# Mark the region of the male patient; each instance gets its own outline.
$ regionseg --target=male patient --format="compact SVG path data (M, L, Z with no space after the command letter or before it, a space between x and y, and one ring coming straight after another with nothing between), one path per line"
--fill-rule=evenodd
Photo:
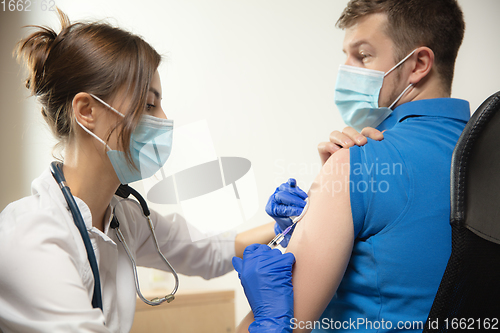
M301 332L339 330L374 331L380 332L397 330L422 331L451 251L451 229L449 225L450 169L453 149L470 115L468 102L450 98L455 60L464 35L463 13L455 0L351 0L337 22L338 27L345 30L343 48L347 62L339 70L335 94L336 103L345 123L359 130L367 125L385 131L383 141L368 140L366 145L337 150L325 163L309 192L310 208L292 235L287 251L295 255L296 261L293 270L294 317L285 331L295 330Z

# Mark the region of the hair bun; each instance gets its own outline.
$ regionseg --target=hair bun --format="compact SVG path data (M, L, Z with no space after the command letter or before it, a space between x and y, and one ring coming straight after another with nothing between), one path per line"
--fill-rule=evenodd
M27 66L29 73L28 79L26 81L26 87L35 95L43 93L44 85L44 76L46 63L53 45L58 36L58 34L53 30L47 27L37 26L29 26L37 29L34 33L23 39L18 42L14 51L14 55L17 56L18 60ZM67 17L63 12L58 9L57 8L63 31L70 23Z

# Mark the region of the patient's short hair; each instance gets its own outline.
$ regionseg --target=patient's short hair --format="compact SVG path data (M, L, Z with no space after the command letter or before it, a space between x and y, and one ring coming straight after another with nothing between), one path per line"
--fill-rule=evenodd
M464 36L465 24L462 11L456 0L350 0L337 22L337 27L344 29L353 26L360 18L370 14L379 13L387 13L388 23L385 29L387 34L392 40L395 46L396 63L418 46L426 46L433 50L435 57L435 66L445 88L450 93L453 78L455 61Z

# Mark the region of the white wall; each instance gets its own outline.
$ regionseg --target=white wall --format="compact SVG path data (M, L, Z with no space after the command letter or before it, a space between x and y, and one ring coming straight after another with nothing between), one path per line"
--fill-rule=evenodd
M2 189L0 193L0 209L3 209L7 203L28 194L29 183L26 179L26 166L23 162L23 147L25 147L25 141L22 137L26 127L26 119L24 114L25 102L27 91L21 86L18 66L12 56L12 50L15 43L22 35L19 26L26 23L26 16L21 13L0 13L0 109L0 150L1 154L0 161L0 182Z
M92 0L82 1L56 0L57 5L75 21L82 19L103 19L142 36L167 58L160 70L164 93L163 106L169 118L175 119L176 126L207 118L218 156L243 156L252 162L258 187L260 212L239 229L243 230L270 221L263 212L267 198L279 184L291 176L298 178L305 188L312 181L319 167L316 145L327 138L331 130L343 128L343 124L334 106L333 93L338 65L345 60L340 47L344 34L333 26L347 1L315 0L176 0L154 1ZM1 40L0 55L0 111L1 183L0 210L9 202L29 193L29 182L49 166L53 141L40 115L39 108L32 100L24 101L26 93L21 84L22 76L9 56L15 41L21 34L20 27L25 24L46 24L58 27L55 14L41 11L39 2L30 14L0 13ZM489 95L500 89L497 78L500 73L500 44L495 34L500 31L500 23L496 16L500 11L500 2L496 0L461 0L467 25L466 35L457 63L453 96L469 100L473 110ZM182 277L181 288L237 289L237 322L249 309L234 272L212 281ZM150 284L154 286L169 284L162 276L149 273ZM171 208L160 207L163 212Z

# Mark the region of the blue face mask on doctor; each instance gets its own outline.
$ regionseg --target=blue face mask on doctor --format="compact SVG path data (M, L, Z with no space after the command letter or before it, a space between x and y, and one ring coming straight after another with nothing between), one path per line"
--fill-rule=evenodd
M390 73L406 61L416 50L414 50L386 73L379 71L358 67L346 65L340 65L335 89L335 103L345 123L360 132L365 127L376 127L384 121L392 112L392 108L400 99L413 85L411 84L405 89L389 107L379 107L378 103L380 91L383 83L384 77Z
M116 150L112 150L104 141L76 120L79 125L88 133L104 144L108 150L107 154L119 179L122 184L128 184L139 180L148 178L155 174L165 163L170 155L172 147L173 120L163 119L148 115L142 115L140 120L130 137L130 151L133 162L137 169L130 165L124 152ZM122 117L124 117L124 115L93 94L89 94L94 98Z

